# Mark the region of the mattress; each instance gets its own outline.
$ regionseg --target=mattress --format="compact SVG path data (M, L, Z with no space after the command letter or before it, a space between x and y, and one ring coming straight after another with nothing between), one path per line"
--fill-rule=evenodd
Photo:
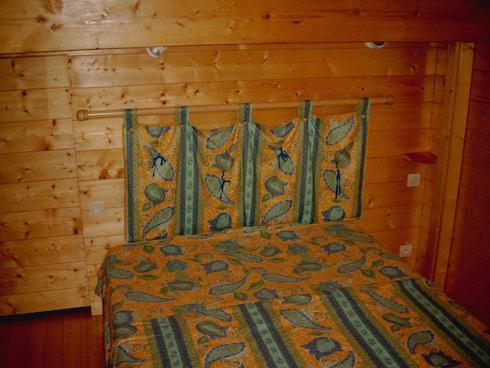
M384 251L371 236L347 222L305 225L283 225L238 229L207 236L181 236L171 240L134 243L113 248L108 253L99 273L98 293L103 296L107 364L111 367L380 367L415 367L490 366L490 331L429 281L411 271L393 255Z

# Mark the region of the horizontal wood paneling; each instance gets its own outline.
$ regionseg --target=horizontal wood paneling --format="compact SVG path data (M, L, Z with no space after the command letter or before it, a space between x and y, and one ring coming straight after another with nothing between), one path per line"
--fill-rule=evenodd
M124 196L125 186L124 179L109 179L106 180L80 181L79 185L80 189L80 201L82 209L89 209L92 202L104 202L106 207L118 207L124 205Z
M307 99L316 100L341 98L353 98L367 96L379 96L394 95L396 103L432 101L432 86L439 77L435 76L422 77L418 76L402 76L388 77L373 77L319 78L299 80L291 79L253 81L243 81L180 83L157 86L136 86L74 89L72 93L72 103L74 111L80 108L92 110L106 110L132 108L151 108L164 106L230 104L228 103L301 101Z
M34 57L29 57L0 59L0 69L2 72L0 75L0 90L18 90L46 88L69 87L69 82L66 64L66 60L64 56L49 56L41 59Z
M114 235L119 235L124 234L124 207L118 207L114 208L107 208L102 216L95 217L91 215L89 210L82 210L83 224L83 231L84 237L95 237L103 235L105 236Z
M117 117L112 119L97 119L80 122L74 122L74 138L77 151L118 148L122 148L122 133L123 121Z
M0 314L21 313L86 305L86 273L82 237L82 230L76 160L69 91L69 81L65 56L0 58L0 280Z
M429 139L430 131L427 129L422 129L420 130L400 130L390 131L368 132L368 149L366 154L368 158L379 157L394 156L409 152L423 152L429 150Z
M24 153L10 153L0 154L0 183L11 183L50 180L69 178L75 178L77 175L77 169L74 150L57 150L55 151L44 151Z
M425 165L418 163L416 163L399 155L393 156L368 158L366 161L365 183L375 183L397 181L406 181L408 173L421 173L424 171Z
M78 163L78 174L79 180L111 179L122 178L124 177L124 157L122 149L108 149L106 150L102 150L79 152L77 157Z
M69 96L68 89L61 88L55 89L34 89L24 90L0 91L0 121L27 121L47 119L66 118L72 117L69 104Z
M0 296L0 315L8 315L24 313L28 313L51 310L74 308L88 305L87 296L89 292L86 287L78 287L74 288L65 288L61 290L55 290L20 294L16 294L5 296Z
M0 294L1 296L39 291L44 291L66 289L80 287L86 285L86 271L85 262L79 262L75 263L68 263L52 265L27 267L14 269L8 269L0 270Z
M368 53L358 45L352 49L343 48L335 49L324 48L288 49L246 49L234 48L196 51L173 49L167 50L161 58L151 58L144 52L137 54L121 54L71 57L69 65L70 79L74 88L87 87L109 87L131 85L159 85L173 83L187 83L205 81L235 81L239 75L241 80L287 79L294 75L295 79L362 76L413 75L435 74L436 60L436 49L429 49L422 52L417 48L387 48Z
M0 242L0 269L6 269L63 263L74 262L84 262L85 258L81 235L75 235L71 236L66 236L47 238L39 238L26 240L4 241Z
M364 208L380 208L403 205L416 204L420 204L422 201L422 194L423 196L422 186L412 187L406 187L406 181L393 182L365 184L364 199Z
M18 212L41 209L64 208L79 206L78 189L78 184L77 179L62 179L62 180L9 184L4 184L0 185L0 213Z
M420 219L421 206L417 204L409 204L411 205L399 206L393 206L381 208L368 208L363 211L362 219L359 221L359 225L368 232L376 232L400 229L413 228L420 227L421 217Z
M33 239L81 234L82 231L80 213L80 208L69 208L67 209L56 209L40 210L24 212L19 212L4 214L0 214L0 241L12 240Z
M418 239L419 227L411 227L413 228L387 230L376 232L371 233L374 237L386 250L391 252L394 254L398 254L399 246L402 244L417 244ZM413 261L407 258L406 262L410 263Z
M57 2L42 6L30 0L21 0L14 2L1 2L0 13L5 21L0 26L1 53L55 50L68 50L169 45L228 44L353 41L377 40L396 41L425 40L433 41L473 40L477 33L477 6L476 2L459 0L450 2L440 0L423 2L410 0L360 2L356 0L333 2L278 0L265 2L257 0L239 3L233 3L221 0L209 0L196 3L189 3L175 0L162 2L157 0L141 2L119 1L115 3L108 0L97 1Z
M122 235L105 236L101 236L92 238L88 237L84 237L84 245L86 253L86 261L88 265L97 265L101 263L106 253L109 248L117 245L121 245L126 243L125 236L121 234Z
M52 119L48 120L21 122L12 122L0 123L0 153L32 152L39 151L67 149L74 148L73 125L71 119Z

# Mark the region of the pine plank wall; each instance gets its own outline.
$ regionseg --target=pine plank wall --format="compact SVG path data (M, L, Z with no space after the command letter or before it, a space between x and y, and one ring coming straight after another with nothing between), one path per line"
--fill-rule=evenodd
M488 27L482 33L483 39L476 44L473 68L473 75L461 178L459 192L458 207L456 215L446 287L448 294L488 324L490 324L490 270L488 266L490 262L490 233L488 224L490 203L490 195L488 190L490 186L490 96L488 89L490 82L490 3L487 3L480 16L480 22ZM468 289L471 284L471 293Z
M448 41L472 37L476 7L472 1L434 2L398 1L394 2L374 1L366 8L359 8L362 2L346 1L337 6L307 2L301 6L291 1L237 5L222 1L208 1L198 9L190 9L176 1L83 2L77 6L86 12L79 22L73 3L49 0L29 8L30 0L1 3L0 13L12 22L0 22L0 192L0 315L84 306L100 307L99 301L93 294L97 269L108 247L124 242L124 167L121 119L103 119L79 122L74 118L78 109L101 110L121 108L279 101L394 95L395 104L373 106L369 129L364 217L360 224L394 252L404 243L414 244L413 254L407 261L414 269L423 270L435 175L435 165L412 162L404 153L437 151L437 130L440 124ZM171 45L160 59L151 59L141 46L154 44ZM368 50L359 39L384 39L392 41L382 50ZM405 185L407 173L422 174L421 186L409 188ZM91 216L90 203L105 202L105 213L100 217ZM172 22L166 16L171 10Z

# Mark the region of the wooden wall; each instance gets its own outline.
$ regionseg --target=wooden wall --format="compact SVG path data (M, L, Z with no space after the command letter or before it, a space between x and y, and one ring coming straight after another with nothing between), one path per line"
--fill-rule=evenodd
M66 64L66 56L47 56L28 58L0 58L1 71L0 76L0 228L0 314L74 307L86 304L86 294L87 288L85 258L83 248L82 223L74 136L70 104L70 85Z
M414 244L414 254L407 262L419 269L425 254L425 213L430 209L432 165L416 164L402 155L408 152L431 151L433 130L438 124L447 52L445 44L411 43L391 43L383 50L369 50L361 43L342 44L319 44L176 47L169 48L161 59L151 59L142 48L69 53L53 56L7 57L2 59L2 79L0 95L0 242L0 313L4 314L96 304L92 291L96 280L96 271L108 247L123 242L124 214L124 165L120 119L104 119L82 122L72 119L79 108L95 110L172 105L188 105L278 101L294 101L349 97L395 95L395 105L373 105L368 141L365 213L362 225L395 252L402 243ZM423 174L420 187L406 188L406 175L415 172ZM106 209L102 217L92 217L89 203L103 201Z
M475 18L478 4L472 0L433 0L429 1L413 0L344 0L340 1L294 0L252 0L239 2L218 0L190 1L172 0L81 0L75 1L53 0L18 0L0 2L0 53L139 47L159 45L199 45L310 42L347 42L373 40L402 41L472 41L476 33Z
M490 186L490 94L487 89L490 84L490 28L488 21L490 14L490 4L481 13L481 22L487 25L481 41L476 44L470 102L463 162L456 218L453 236L446 288L449 295L454 298L483 321L490 324L490 270L490 238L488 209L490 208L490 194L488 190Z

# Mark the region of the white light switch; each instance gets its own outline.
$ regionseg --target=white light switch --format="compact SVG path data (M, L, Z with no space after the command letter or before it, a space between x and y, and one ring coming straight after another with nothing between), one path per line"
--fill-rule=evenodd
M405 245L401 245L399 249L399 257L404 258L404 257L408 257L411 255L412 251L412 245L410 244L403 244Z
M421 178L420 173L414 173L412 174L408 174L407 177L407 187L415 187L420 185L420 180Z
M105 203L103 202L92 202L90 205L90 212L93 218L94 217L99 217L103 215L105 210Z

